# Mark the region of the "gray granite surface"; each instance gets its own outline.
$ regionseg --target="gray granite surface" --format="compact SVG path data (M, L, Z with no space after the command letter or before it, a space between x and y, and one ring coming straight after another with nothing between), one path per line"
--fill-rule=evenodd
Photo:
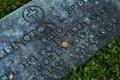
M0 80L55 80L53 79L58 80L62 77L69 73L74 66L76 67L78 66L90 58L99 50L106 45L116 37L120 34L120 0L33 0L27 4L8 15L0 20ZM62 43L63 42L67 42L68 46L63 48Z

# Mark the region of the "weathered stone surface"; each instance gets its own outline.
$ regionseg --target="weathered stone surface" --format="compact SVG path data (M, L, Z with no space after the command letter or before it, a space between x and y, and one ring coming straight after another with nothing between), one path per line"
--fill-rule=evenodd
M76 66L76 67L82 63L87 60L93 55L100 49L104 46L106 45L117 36L120 34L120 1L118 0L32 0L34 1L30 2L24 6L17 10L0 20L0 32L1 30L0 37L0 80L46 80L50 79L52 80L56 79L57 80L59 79L70 72L73 67ZM64 48L61 44L63 41L67 42L68 46Z

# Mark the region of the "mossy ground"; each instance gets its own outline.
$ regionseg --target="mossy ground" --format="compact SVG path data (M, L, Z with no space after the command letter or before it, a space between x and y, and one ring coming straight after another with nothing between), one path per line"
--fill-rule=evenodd
M118 37L110 43L105 47L98 52L88 61L84 64L82 65L78 68L74 68L71 73L67 75L67 76L62 79L65 80L120 80L120 37ZM4 17L5 16L11 12L15 10L12 7L12 5L17 5L19 7L32 0L0 0L0 18Z

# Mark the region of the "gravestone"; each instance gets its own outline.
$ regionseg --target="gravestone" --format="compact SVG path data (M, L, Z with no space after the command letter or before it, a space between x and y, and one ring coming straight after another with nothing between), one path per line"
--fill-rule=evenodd
M106 45L116 37L120 34L120 1L118 0L33 0L27 4L8 15L0 20L0 76L0 80L55 80L53 79L58 80L62 78L64 76L69 73L74 66L77 67L84 62L90 58L99 50Z

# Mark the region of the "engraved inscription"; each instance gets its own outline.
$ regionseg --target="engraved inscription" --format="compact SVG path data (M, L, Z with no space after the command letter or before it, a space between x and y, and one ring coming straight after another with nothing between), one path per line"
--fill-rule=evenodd
M26 8L23 13L23 17L26 21L31 23L38 22L42 22L44 19L44 12L40 7L36 6L30 6Z

